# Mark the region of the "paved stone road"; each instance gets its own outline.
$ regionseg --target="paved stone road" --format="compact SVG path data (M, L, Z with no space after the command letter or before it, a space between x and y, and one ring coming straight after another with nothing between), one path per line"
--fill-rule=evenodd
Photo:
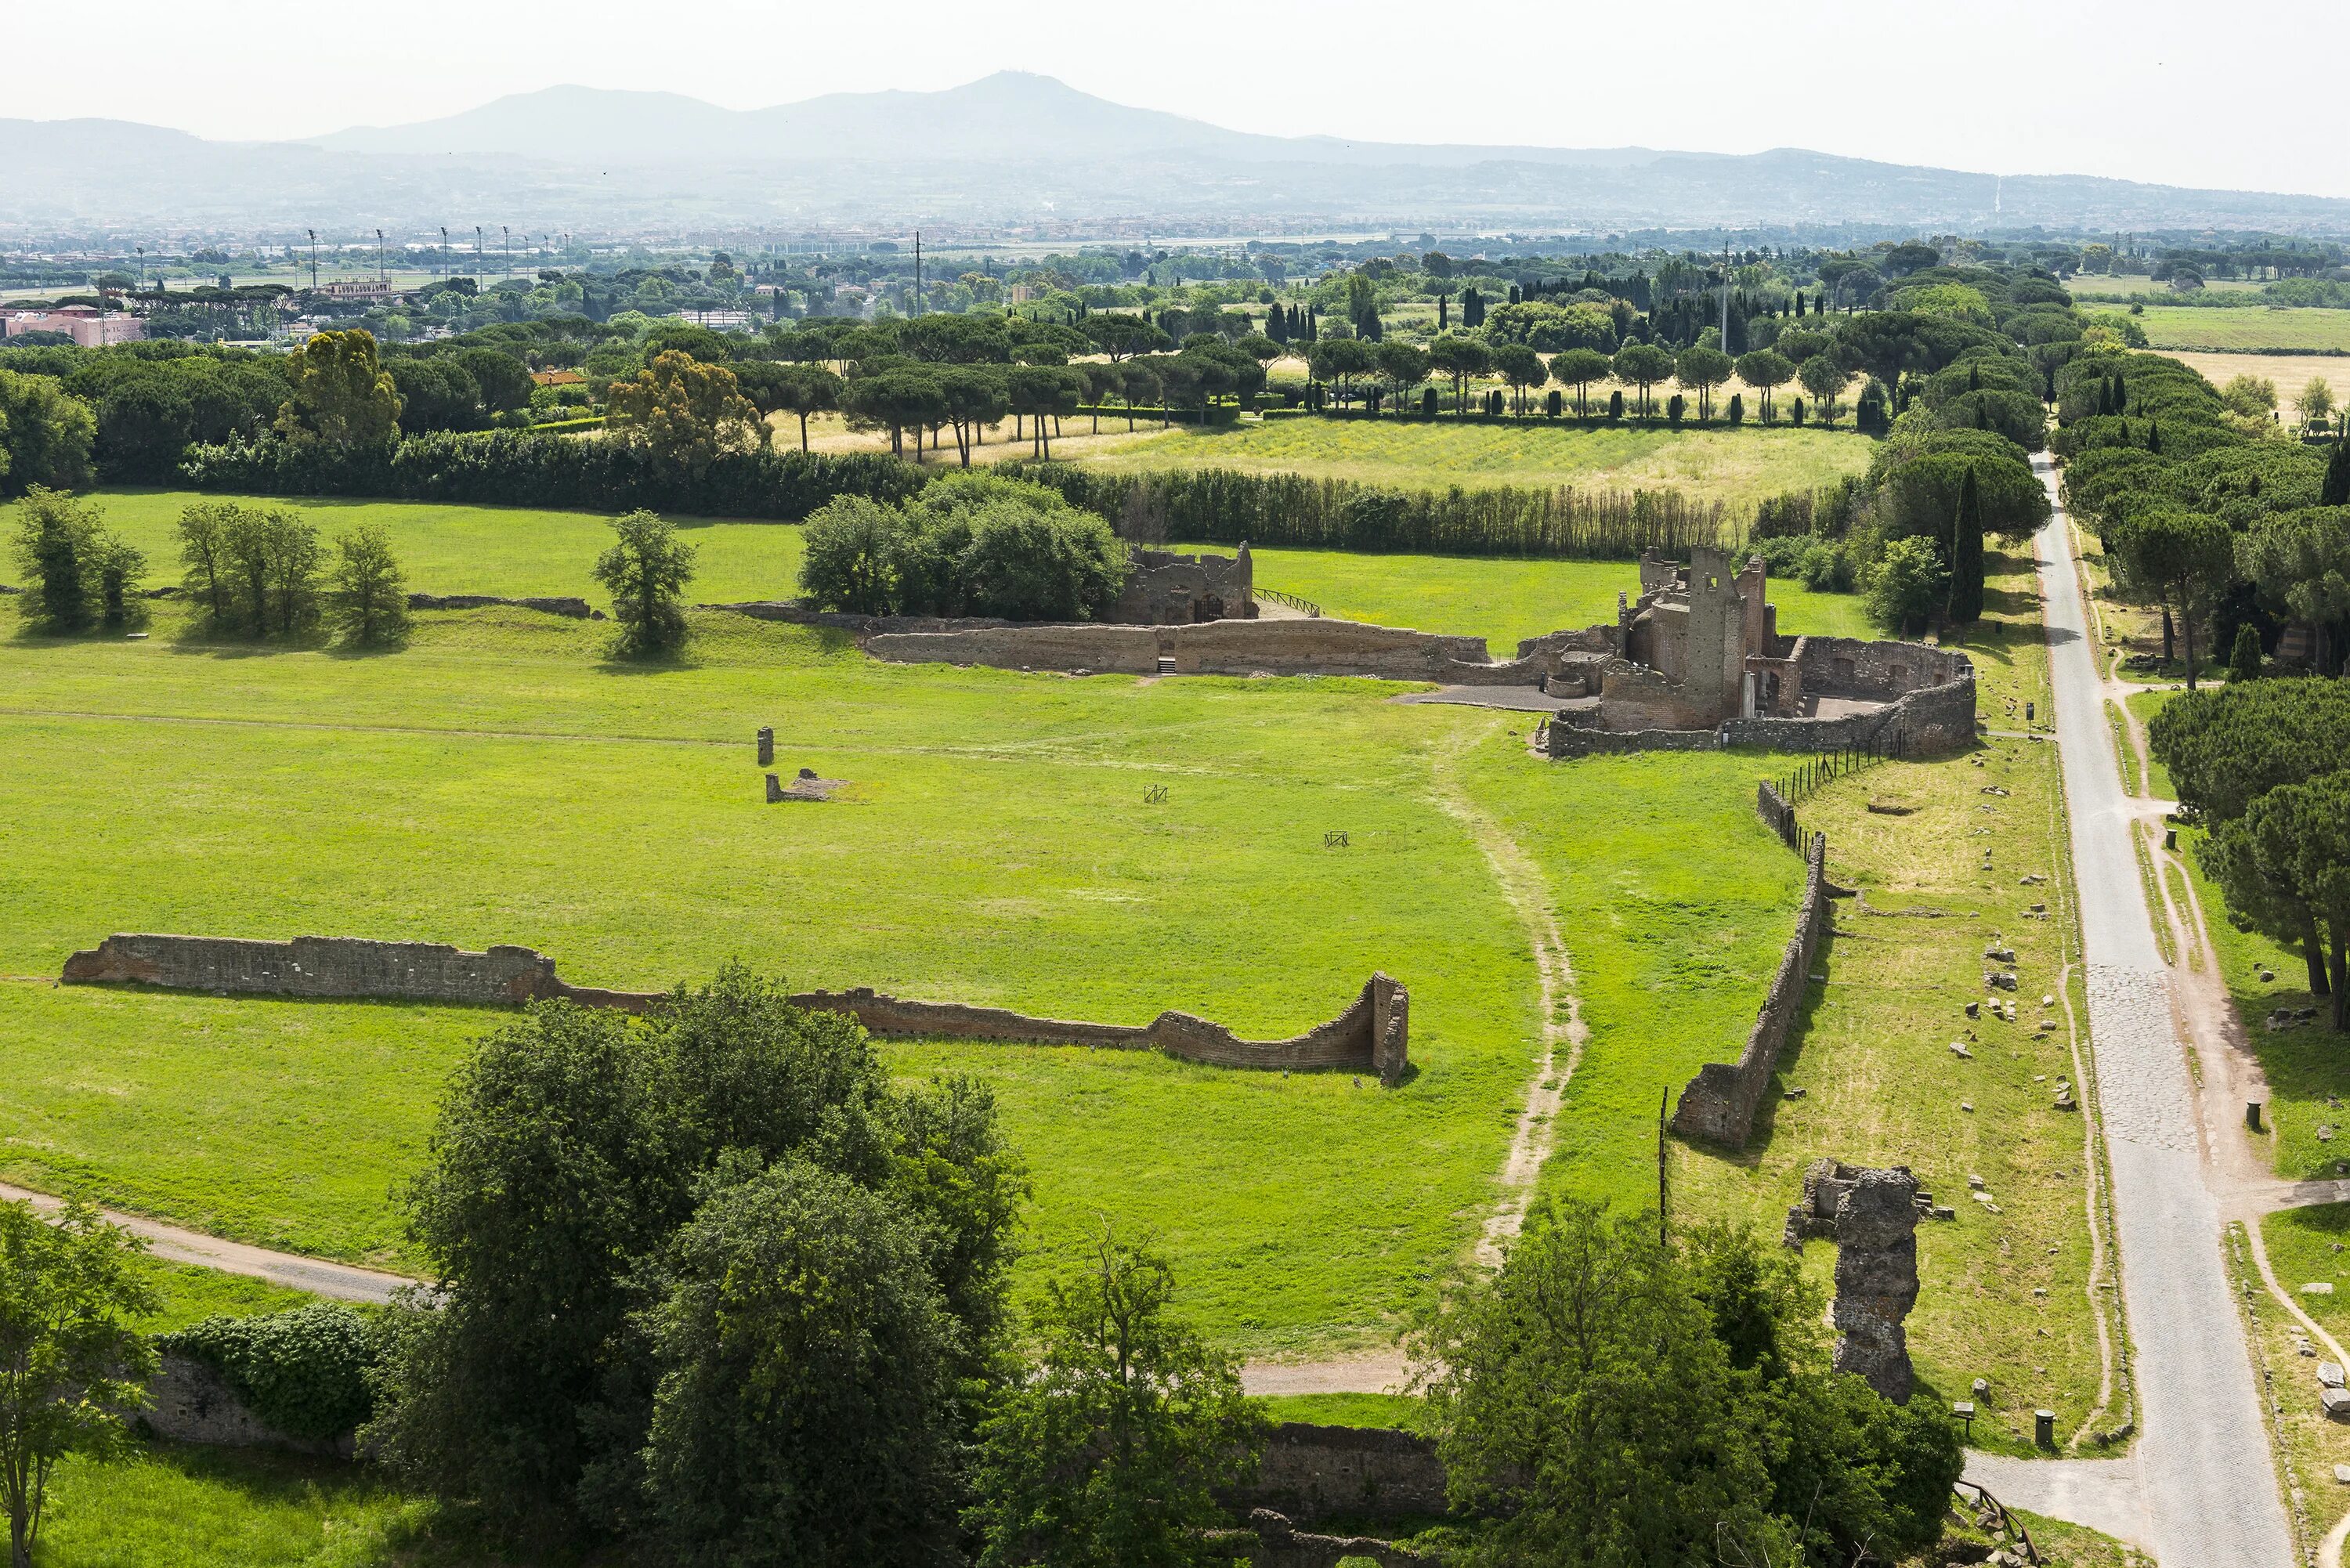
M2048 1512L2129 1536L2175 1568L2285 1568L2293 1554L2247 1344L2223 1266L2220 1210L2208 1182L2186 1054L2174 1023L2168 973L2155 945L2130 826L2132 817L2112 747L2069 535L2061 513L2039 535L2042 588L2087 971L2091 1032L2113 1183L2126 1315L2134 1342L2141 1438L2124 1461L1970 1461L1969 1472L2011 1505ZM2042 458L2035 462L2054 495L2054 473ZM2126 1529L2134 1507L2143 1531Z

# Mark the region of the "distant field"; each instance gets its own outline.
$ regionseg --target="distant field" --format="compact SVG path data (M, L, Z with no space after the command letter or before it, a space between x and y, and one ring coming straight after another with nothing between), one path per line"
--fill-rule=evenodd
M2148 306L2139 318L2153 348L2163 349L2184 348L2224 351L2251 349L2334 350L2350 353L2350 309L2272 307L2226 309Z
M591 576L593 563L613 540L609 518L591 513L424 503L206 495L192 492L118 489L94 494L109 525L147 554L149 587L178 582L182 575L175 524L187 504L204 500L241 500L252 505L290 508L307 515L326 539L363 523L386 528L411 591L490 594L510 597L577 596L603 606L608 597ZM695 601L719 602L793 596L802 544L798 526L767 522L718 522L681 516L672 520L697 552L697 575L688 592ZM0 504L0 533L13 536L15 506ZM0 562L0 581L16 581L17 566L12 557Z
M1618 593L1638 596L1638 566L1633 562L1536 560L1266 548L1253 551L1257 584L1311 599L1334 617L1457 635L1482 635L1495 656L1512 657L1521 638L1614 620ZM1792 582L1773 580L1768 589L1782 633L1873 637L1857 595L1813 593Z
M2175 292L2167 281L2158 282L2143 275L2108 275L2081 274L2066 281L2065 286L2075 296L2107 295L2171 297ZM2265 285L2241 279L2206 280L2206 290L2215 293L2255 293Z
M2324 379L2338 397L2350 389L2350 358L2164 350L2168 355L2201 373L2217 389L2241 373L2272 381L2277 389L2280 407L2291 420L2293 400L2311 380Z
M1204 431L1180 430L1140 447L1109 451L1084 459L1113 469L1228 468L1254 472L1295 472L1402 487L1421 488L1570 485L1598 490L1677 489L1747 512L1760 497L1819 486L1866 469L1875 449L1869 439L1850 432L1790 429L1687 431L1420 423L1404 421L1295 419Z

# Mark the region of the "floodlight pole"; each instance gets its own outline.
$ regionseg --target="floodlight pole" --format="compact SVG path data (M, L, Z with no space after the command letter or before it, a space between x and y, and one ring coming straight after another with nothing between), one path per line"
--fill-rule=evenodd
M504 239L504 276L510 277L512 273L511 255L511 231L508 225L501 224Z
M311 288L315 292L317 287L316 235L315 228L307 229L309 240L310 257L309 262Z
M448 232L445 225L440 225L441 247L439 260L442 270L442 281L447 281L449 276L449 251Z
M375 231L379 247L379 283L388 281L388 275L385 263L384 242L383 231L380 227Z

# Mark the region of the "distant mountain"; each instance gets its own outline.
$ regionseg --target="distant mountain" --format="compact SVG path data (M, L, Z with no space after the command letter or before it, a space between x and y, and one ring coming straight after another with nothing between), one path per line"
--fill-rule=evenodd
M1390 143L1242 133L1175 114L1119 105L1041 76L1006 71L946 91L841 93L756 110L734 111L677 94L562 87L504 98L458 115L401 126L355 128L296 142L231 143L112 120L0 121L0 221L18 227L415 228L492 223L542 228L766 227L800 234L828 226L1146 224L1205 232L1283 224L1588 233L1631 229L1887 227L1903 229L2213 227L2340 232L2350 228L2350 200L2188 189L2079 176L2008 176L1884 163L1786 148L1746 156L1664 151Z

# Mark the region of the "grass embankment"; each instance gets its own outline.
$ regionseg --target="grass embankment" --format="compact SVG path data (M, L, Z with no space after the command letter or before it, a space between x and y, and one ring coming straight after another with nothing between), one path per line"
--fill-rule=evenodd
M1182 429L1143 444L1072 455L1122 469L1225 468L1255 472L1293 472L1406 488L1571 485L1594 490L1678 489L1699 500L1721 500L1735 514L1750 514L1757 499L1787 492L1813 489L1866 469L1876 449L1871 440L1848 431L1750 427L1738 430L1583 429L1569 426L1430 423L1401 419L1357 420L1297 418L1200 430Z
M373 524L387 530L411 591L524 597L575 596L608 607L608 596L591 576L594 562L614 540L609 518L591 513L425 503L213 495L182 491L109 488L94 495L110 527L147 555L149 587L180 581L177 518L193 502L227 500L299 511L328 539L354 525ZM691 597L705 603L795 596L803 539L799 527L771 523L679 518L680 535L698 551ZM0 532L14 535L14 506L0 504ZM16 581L13 561L0 568L0 580Z
M2253 1319L2259 1333L2257 1348L2272 1378L2292 1478L2310 1512L2308 1523L2312 1539L2321 1536L2350 1508L2350 1494L2334 1480L2334 1466L2350 1462L2350 1428L2325 1417L2318 1399L2317 1365L2333 1354L2315 1335L2295 1335L2301 1325L2261 1288L2248 1255L2240 1260L2240 1269L2255 1292ZM2336 1339L2350 1344L2350 1204L2327 1204L2272 1213L2260 1219L2262 1245L2278 1282L2302 1310ZM2332 1285L2332 1293L2315 1293L2303 1286Z

